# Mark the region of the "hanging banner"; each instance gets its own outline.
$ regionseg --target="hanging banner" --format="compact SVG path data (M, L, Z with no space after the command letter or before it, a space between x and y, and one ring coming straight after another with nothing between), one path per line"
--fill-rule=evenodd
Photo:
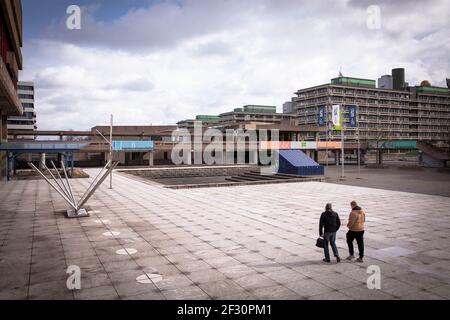
M332 108L332 122L334 127L333 129L337 131L343 130L342 129L342 115L340 105L333 105Z
M318 126L325 126L325 106L319 106L318 121Z
M357 127L357 110L356 106L350 106L348 107L349 111L349 126L352 127Z

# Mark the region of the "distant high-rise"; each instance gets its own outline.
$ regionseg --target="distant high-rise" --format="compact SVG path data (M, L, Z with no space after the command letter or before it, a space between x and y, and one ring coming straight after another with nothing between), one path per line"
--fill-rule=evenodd
M394 90L402 90L406 87L405 78L405 69L403 68L394 68L396 69L392 69L393 89Z
M292 113L294 112L293 107L293 105L291 101L290 101L283 103L283 113Z
M34 101L34 86L33 82L18 82L18 92L19 96L24 112L21 116L9 116L8 119L7 126L8 130L18 130L23 131L30 132L30 135L20 135L15 138L22 139L30 139L34 141L35 137L32 133L37 129L36 122L36 115Z
M378 80L378 88L381 89L388 89L392 90L393 88L393 77L390 75L382 75Z

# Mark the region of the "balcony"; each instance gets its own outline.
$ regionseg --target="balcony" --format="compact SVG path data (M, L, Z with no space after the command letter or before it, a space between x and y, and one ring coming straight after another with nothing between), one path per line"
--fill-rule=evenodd
M8 115L22 115L23 111L22 105L18 97L17 92L11 78L6 66L2 59L0 59L0 109Z

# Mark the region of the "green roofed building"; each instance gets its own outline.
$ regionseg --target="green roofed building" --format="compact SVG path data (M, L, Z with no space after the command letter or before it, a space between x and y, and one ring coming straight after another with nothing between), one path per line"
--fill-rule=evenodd
M252 113L276 113L276 106L255 105L247 105L242 108L243 113L244 112Z
M235 128L247 124L252 123L274 125L295 125L297 116L294 114L277 113L277 106L257 105L246 105L240 108L236 108L231 112L223 113L219 115L220 119L220 126L223 128Z
M197 121L209 122L214 123L218 123L220 119L220 117L215 115L197 115L196 118Z
M374 80L356 78L344 77L339 77L331 80L331 84L344 85L356 86L372 88L376 88L376 81Z

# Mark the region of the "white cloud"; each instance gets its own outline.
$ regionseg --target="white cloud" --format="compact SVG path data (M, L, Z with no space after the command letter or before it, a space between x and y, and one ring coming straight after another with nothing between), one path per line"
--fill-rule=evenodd
M449 75L450 29L445 1L435 1L431 7L424 3L411 1L393 5L382 1L382 29L369 31L366 26L366 7L342 0L326 2L266 1L187 1L180 5L167 1L149 8L131 11L113 24L108 25L89 20L84 34L72 34L65 31L58 35L56 29L45 39L37 39L25 44L25 69L21 78L36 81L36 104L39 128L45 129L85 129L107 122L111 112L119 124L173 124L180 120L199 114L215 114L229 111L244 104L267 104L279 106L293 96L293 92L301 88L324 83L336 75L341 67L345 75L369 78L375 78L390 71L392 67L406 67L407 80L415 84L426 78L434 84L444 85L445 77Z

